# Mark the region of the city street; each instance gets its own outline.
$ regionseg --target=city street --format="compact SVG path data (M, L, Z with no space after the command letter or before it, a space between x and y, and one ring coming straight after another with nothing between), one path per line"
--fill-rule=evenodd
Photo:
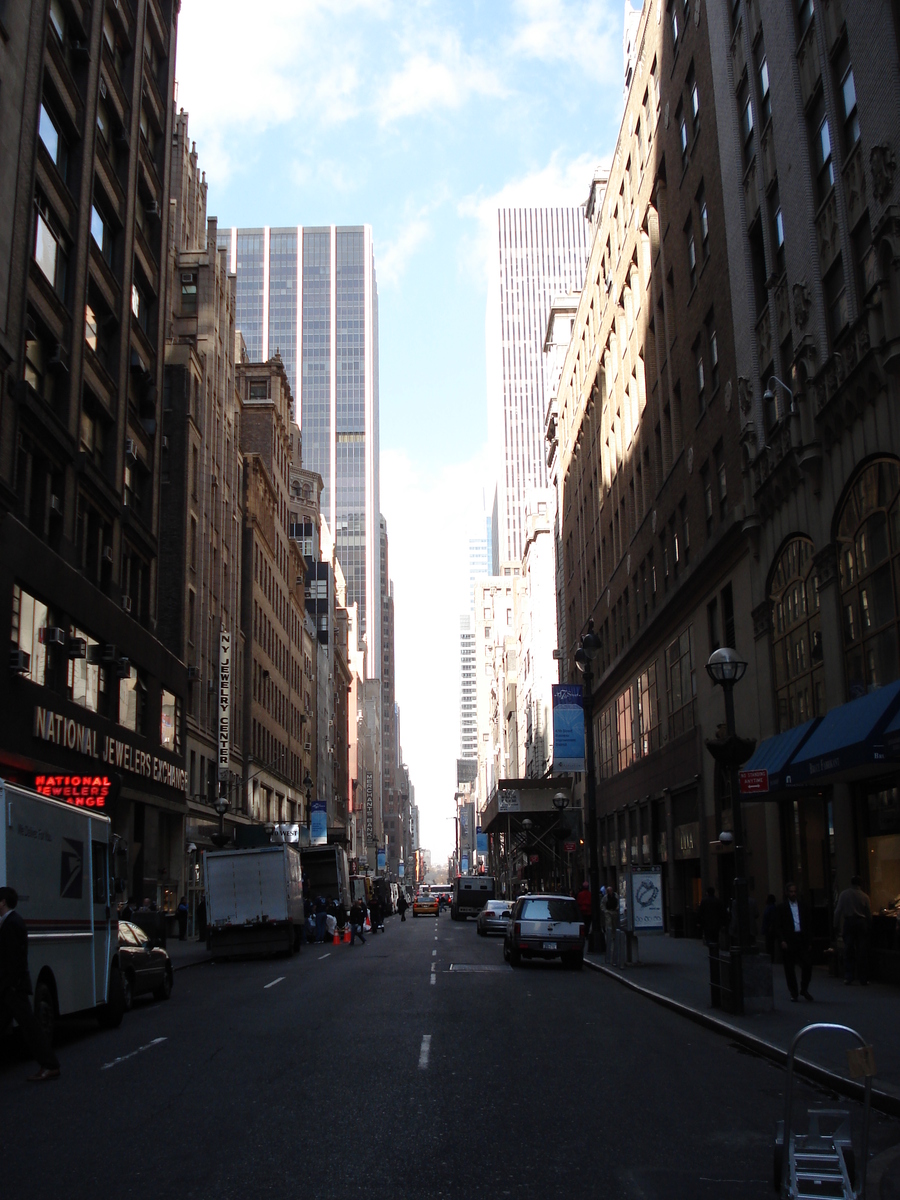
M501 940L477 938L473 924L455 924L445 915L401 922L395 917L364 946L306 946L299 958L198 965L178 972L169 1003L138 1002L117 1031L98 1031L96 1023L70 1024L60 1040L61 1080L38 1087L25 1082L29 1069L7 1036L0 1069L5 1097L4 1193L15 1197L227 1197L304 1196L324 1200L352 1198L595 1197L652 1200L757 1200L771 1195L771 1134L782 1104L784 1072L588 970L578 974L540 963L515 970L503 965ZM898 1124L874 1113L871 1148L876 1155L900 1141ZM800 1100L826 1104L826 1095L801 1085Z

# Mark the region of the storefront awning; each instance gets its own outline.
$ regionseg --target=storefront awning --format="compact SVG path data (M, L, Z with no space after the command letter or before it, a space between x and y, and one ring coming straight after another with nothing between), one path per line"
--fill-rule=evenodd
M875 774L893 764L900 765L900 679L888 685L831 710L825 715L762 742L741 772L741 792L747 796L762 793L774 793L801 786L812 786Z
M741 771L741 794L778 791L784 786L783 772L785 767L796 753L817 723L816 718L761 742Z

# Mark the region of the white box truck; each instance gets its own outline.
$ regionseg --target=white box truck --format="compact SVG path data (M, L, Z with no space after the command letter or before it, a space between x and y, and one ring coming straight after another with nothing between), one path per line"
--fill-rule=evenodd
M87 777L66 777L77 781L63 789L72 795L72 803L60 801L0 779L2 818L0 822L0 885L13 887L19 894L18 909L28 930L29 969L34 989L34 1010L51 1040L57 1017L93 1010L104 1025L118 1026L126 1009L118 961L118 915L114 908L110 870L112 851L110 821L96 805L103 802L101 785L92 786Z
M258 847L204 852L204 872L210 949L214 956L221 957L295 951L301 946L304 918L299 850L291 843Z

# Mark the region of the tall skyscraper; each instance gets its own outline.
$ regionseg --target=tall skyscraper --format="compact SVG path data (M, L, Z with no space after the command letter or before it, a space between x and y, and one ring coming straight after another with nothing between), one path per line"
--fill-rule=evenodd
M544 434L545 411L542 346L552 296L581 291L589 252L590 229L582 208L498 209L498 256L489 278L487 340L489 428L496 487L493 564L503 561L520 561L524 545L525 502L531 489L548 487Z
M304 465L323 479L322 509L335 538L337 554L346 579L348 604L358 604L360 633L367 646L367 670L370 678L379 678L381 663L380 614L378 320L378 303L371 226L330 226L310 228L299 227L221 230L218 238L229 251L237 280L237 326L242 331L251 360L261 361L280 353L299 409Z

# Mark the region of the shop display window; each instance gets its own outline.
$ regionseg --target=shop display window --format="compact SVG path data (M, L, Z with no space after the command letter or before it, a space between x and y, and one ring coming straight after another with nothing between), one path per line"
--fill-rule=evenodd
M176 753L180 753L181 747L181 736L180 732L181 720L181 700L172 693L163 688L161 702L161 715L160 744L163 748Z
M818 582L813 562L813 544L808 538L794 538L782 551L772 578L769 595L772 606L773 630L772 641L778 732L782 732L825 712L823 655L821 635Z
M52 624L48 607L15 584L13 592L11 638L12 648L23 651L28 657L27 668L21 671L22 676L42 686L46 683L47 651L43 642L42 631Z
M870 902L874 913L885 910L896 912L900 907L900 789L894 787L868 794L868 831L867 846Z
M90 661L98 643L83 631L72 625L69 630L70 645L76 640L84 643L84 656L69 656L67 672L67 692L70 700L93 712L99 711L100 696L103 686L102 672L99 664Z
M838 545L846 673L850 700L898 678L898 589L900 585L900 464L895 460L882 459L871 463L864 469L850 490L840 516L837 539Z

